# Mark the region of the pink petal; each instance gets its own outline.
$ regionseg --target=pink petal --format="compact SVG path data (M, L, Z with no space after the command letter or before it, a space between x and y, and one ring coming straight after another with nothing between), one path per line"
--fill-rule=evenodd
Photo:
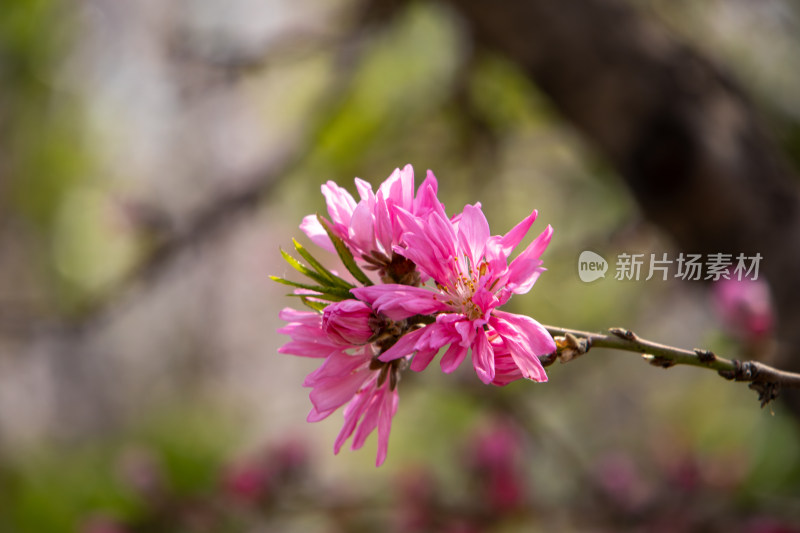
M464 209L458 227L458 238L462 253L467 253L471 261L472 269L477 269L483 257L486 244L490 236L490 231L488 222L481 209L471 205L464 206Z
M452 373L464 360L469 350L467 347L462 346L457 343L452 343L441 359L440 364L442 371L446 373Z
M420 186L416 197L414 203L413 213L418 216L423 216L433 211L441 210L444 215L443 207L437 196L438 187L438 183L432 171L428 169L426 178Z
M415 187L413 165L407 164L400 173L401 179L400 177L401 188L400 205L405 209L411 211L413 208Z
M447 333L447 329L453 329L448 325L437 322L424 327L423 333L416 342L414 346L416 352L412 360L410 368L414 371L418 372L424 370L430 363L435 355L438 353L439 349L451 342L453 335Z
M305 217L300 225L300 229L306 234L313 243L330 252L335 253L335 248L325 230L319 222L316 215L309 215Z
M365 202L366 204L372 208L375 204L376 198L373 192L371 184L368 182L359 178L355 178L356 188L359 194L361 202Z
M349 223L348 238L351 244L355 246L357 255L367 253L372 250L376 249L375 233L373 221L373 212L366 203L359 203L354 210Z
M461 340L460 345L464 347L470 347L474 340L476 333L476 329L478 326L478 321L463 320L455 323L455 328L461 336Z
M327 412L335 410L346 403L351 400L356 393L363 384L365 379L369 377L369 372L363 371L324 381L313 388L309 396L316 410L320 412Z
M329 214L334 225L346 227L349 225L352 213L356 206L356 202L350 193L332 181L329 181L321 187L322 192L326 199Z
M553 230L549 224L542 233L535 239L531 243L521 254L512 261L509 267L507 286L511 291L517 294L523 294L529 291L542 271L540 257L550 242Z
M368 405L369 396L360 391L347 406L344 412L345 422L336 439L334 445L334 453L338 454L343 444L352 434L361 416Z
M324 343L293 340L286 343L278 349L278 353L298 356L302 357L321 358L325 358L337 350L337 348Z
M405 334L398 339L396 343L382 354L378 357L381 361L388 362L412 354L416 348L415 346L420 337L425 333L425 328L421 328Z
M414 178L413 167L407 164L402 170L396 169L380 186L379 193L387 200L409 211L413 209L414 195Z
M318 325L321 327L322 320L322 316L318 313L314 311L297 310L289 307L284 307L279 313L279 318L288 322L302 322L307 324Z
M395 216L391 211L388 204L382 195L378 195L374 209L375 219L374 227L376 240L381 246L381 251L387 255L391 255L393 242L402 242L399 237L402 232L398 224L395 223Z
M550 335L543 326L531 318L523 315L518 315L495 310L490 320L491 325L503 339L504 343L525 378L542 382L547 381L547 376L538 358L539 355L545 355L553 352L556 348L555 343Z
M331 354L323 363L319 368L312 372L304 379L303 386L308 387L313 387L331 381L337 381L354 374L361 367L366 367L372 356L368 353L353 355L343 351L338 351ZM366 378L367 374L363 374L362 380Z
M368 399L363 416L354 433L351 448L353 450L358 450L363 446L367 438L377 426L381 404L381 398L384 393L385 388L374 390L364 393L368 395Z
M355 295L358 299L370 304L376 312L383 313L392 320L402 320L418 314L428 315L450 309L447 304L436 299L435 293L425 288L396 284L383 284L351 289L351 293Z
M506 256L510 255L514 248L516 248L525 236L534 222L537 216L537 211L533 209L533 212L519 223L501 238L500 242L505 252Z
M325 419L336 410L335 408L324 412L320 412L313 405L311 410L307 416L306 421L310 423L318 422Z
M457 240L455 230L451 222L437 213L431 213L427 218L423 219L395 206L391 206L398 222L405 231L403 235L404 246L393 248L396 252L414 262L419 270L441 284L446 285L452 272L453 264L456 253Z
M397 390L384 392L378 423L378 451L376 461L376 466L381 466L385 461L388 451L388 442L391 429L392 418L396 413L399 402L399 396Z
M495 366L494 355L485 333L482 328L477 332L475 340L472 346L472 359L474 368L479 378L485 384L491 383L495 377Z
M409 368L413 371L420 372L426 369L440 350L432 348L419 348L414 355Z

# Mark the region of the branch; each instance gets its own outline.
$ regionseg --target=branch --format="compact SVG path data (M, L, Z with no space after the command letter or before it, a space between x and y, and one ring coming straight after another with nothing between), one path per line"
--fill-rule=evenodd
M557 359L566 362L585 353L591 348L607 348L640 353L651 365L663 368L669 368L676 365L688 365L714 370L725 379L750 383L749 388L758 392L762 407L777 397L781 389L800 389L800 374L780 370L756 361L744 361L719 357L711 351L700 349L687 350L642 339L628 329L610 328L608 334L603 334L550 326L543 326L556 340L557 351L539 359L544 366L549 366Z

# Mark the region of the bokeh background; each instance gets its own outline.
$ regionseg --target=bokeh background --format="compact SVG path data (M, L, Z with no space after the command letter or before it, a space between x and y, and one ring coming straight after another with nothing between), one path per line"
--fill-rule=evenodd
M309 244L297 227L304 215L325 210L319 186L330 178L353 191L356 175L377 185L397 167L414 164L418 184L430 167L439 179L441 197L451 213L480 200L495 234L504 232L536 207L540 232L549 222L556 234L544 257L547 270L529 295L515 297L508 308L549 324L592 330L625 325L646 338L688 348L703 346L730 357L770 358L776 341L734 330L716 310L713 284L669 280L580 282L575 265L580 251L593 250L612 260L619 253L679 253L682 249L636 200L615 156L560 111L552 86L543 91L516 59L473 37L469 12L456 2L356 2L351 0L113 1L8 0L0 12L0 532L435 531L800 531L800 419L780 401L760 410L755 393L700 369L654 369L635 354L597 350L572 363L549 367L550 383L516 382L503 389L482 386L469 367L447 377L434 365L423 374L404 373L386 465L374 468L375 437L359 452L331 453L342 414L312 425L304 421L311 404L301 383L317 362L278 354L278 310L297 303L267 275L293 275L278 253L295 238ZM790 169L800 158L800 11L789 0L647 0L620 2L584 2L622 7L689 47L736 84L765 128L764 136Z

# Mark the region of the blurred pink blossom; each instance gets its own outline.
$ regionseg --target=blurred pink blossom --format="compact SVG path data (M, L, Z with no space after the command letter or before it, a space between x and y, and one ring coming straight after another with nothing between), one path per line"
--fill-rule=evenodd
M769 335L772 330L774 318L770 294L768 285L764 281L745 278L741 280L731 279L721 279L713 284L713 295L716 306L725 326L732 334L745 341L755 341L762 340Z
M256 455L229 465L224 471L222 477L222 486L225 492L234 499L247 504L256 504L276 495L275 492L285 487L287 483L299 477L305 472L308 462L308 451L305 443L295 438L287 438Z
M484 492L485 501L493 512L502 514L522 508L526 505L527 493L524 473L521 468L522 448L522 436L516 426L506 421L495 421L480 429L474 438L468 457L468 464L479 480L479 485Z

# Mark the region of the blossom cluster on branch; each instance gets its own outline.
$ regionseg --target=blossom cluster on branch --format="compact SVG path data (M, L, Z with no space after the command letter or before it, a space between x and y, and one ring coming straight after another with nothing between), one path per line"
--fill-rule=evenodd
M553 229L548 225L514 260L510 257L535 222L536 210L504 235L492 235L480 204L466 205L461 212L448 216L437 196L438 183L431 170L416 192L412 166L396 170L374 191L367 181L356 179L359 201L331 180L322 186L329 218L309 214L299 226L317 246L338 254L353 282L324 267L309 251L295 241L295 248L300 260L283 251L287 263L313 281L313 285L274 277L276 281L295 287L294 293L310 310L283 309L280 315L288 324L278 330L292 339L278 350L282 353L322 359L321 365L305 379L313 406L307 420L320 421L344 405L344 425L334 444L336 454L351 436L353 449L359 449L376 427L378 434L377 466L385 461L392 418L398 407L397 387L402 370L424 371L441 350L440 366L446 374L455 371L470 353L473 367L481 382L501 386L522 378L542 382L548 378L538 357L555 352L556 344L546 329L532 318L499 310L514 294L528 293L544 269L540 258L550 241Z

